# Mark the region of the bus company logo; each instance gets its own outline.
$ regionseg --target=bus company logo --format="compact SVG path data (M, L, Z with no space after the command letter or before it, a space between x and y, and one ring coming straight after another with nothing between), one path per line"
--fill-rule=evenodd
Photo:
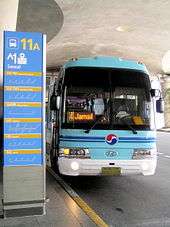
M116 151L108 151L104 154L108 157L113 157L118 155L118 152Z
M106 136L105 139L106 143L107 143L111 145L115 144L118 140L117 136L113 134L110 134Z

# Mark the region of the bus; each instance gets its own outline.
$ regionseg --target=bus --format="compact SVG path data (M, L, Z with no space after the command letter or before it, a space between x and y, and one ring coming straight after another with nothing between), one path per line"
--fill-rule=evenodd
M163 101L160 89L151 89L151 82L148 71L145 65L140 62L113 57L95 57L93 58L85 58L73 59L67 62L61 69L57 79L49 86L49 100L47 104L47 163L64 175L76 176L83 175L111 175L115 176L127 174L133 174L154 175L157 163L156 130L157 113L162 115L163 111Z

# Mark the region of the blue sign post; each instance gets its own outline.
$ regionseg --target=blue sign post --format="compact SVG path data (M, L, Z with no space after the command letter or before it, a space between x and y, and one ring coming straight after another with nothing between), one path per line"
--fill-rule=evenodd
M44 110L45 90L45 79L43 74L44 70L44 55L43 34L39 33L15 32L8 32L4 32L4 101L4 142L3 146L4 150L4 166L18 166L41 165L43 164L44 156L44 129L45 115Z

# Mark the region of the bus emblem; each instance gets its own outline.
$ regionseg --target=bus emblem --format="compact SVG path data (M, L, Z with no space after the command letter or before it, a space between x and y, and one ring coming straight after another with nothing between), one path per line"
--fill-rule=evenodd
M108 151L104 154L108 157L113 157L118 155L118 152L116 151Z
M107 143L111 145L115 144L118 140L117 136L113 134L110 134L106 136L105 139L106 143Z

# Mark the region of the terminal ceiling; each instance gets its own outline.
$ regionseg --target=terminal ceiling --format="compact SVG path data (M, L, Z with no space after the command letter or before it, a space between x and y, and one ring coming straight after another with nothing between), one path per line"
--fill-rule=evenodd
M133 59L144 62L153 73L161 73L161 60L166 51L170 49L170 1L168 0L109 0L24 0L20 0L19 5L18 12L17 31L40 31L47 34L48 45L47 46L47 67L55 67L74 57L83 57L105 55L123 57L129 59Z

